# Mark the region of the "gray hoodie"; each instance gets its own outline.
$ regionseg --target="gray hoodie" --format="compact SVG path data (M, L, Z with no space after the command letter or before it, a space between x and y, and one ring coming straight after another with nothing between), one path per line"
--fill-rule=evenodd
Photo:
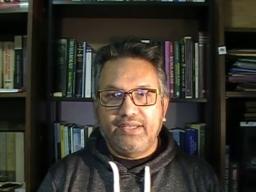
M174 142L170 133L163 127L160 136L163 146L159 153L148 160L132 167L128 168L119 162L116 161L97 147L100 140L103 140L98 131L97 131L91 136L87 145L86 149L80 151L68 156L55 164L49 171L41 185L38 192L104 192L217 192L221 191L216 175L211 168L206 162L195 157L189 156L180 151Z

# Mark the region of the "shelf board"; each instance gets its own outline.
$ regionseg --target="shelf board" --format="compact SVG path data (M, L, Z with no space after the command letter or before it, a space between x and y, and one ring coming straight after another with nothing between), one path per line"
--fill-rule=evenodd
M206 103L207 101L207 99L205 98L197 98L199 99L194 98L190 99L180 98L170 98L170 102L179 103Z
M0 98L25 98L26 96L26 92L19 92L15 93L0 93Z
M240 91L242 92L238 91L227 91L226 94L226 98L256 98L256 92L244 92Z
M60 97L51 97L52 102L53 101L66 102L93 102L93 99L91 98L74 98Z
M225 28L225 32L256 32L256 28Z
M200 2L166 2L156 1L144 2L140 1L136 2L135 1L123 2L112 2L108 1L96 2L65 2L58 0L53 1L54 10L55 8L60 15L64 16L75 17L81 17L81 16L97 18L105 17L110 18L146 18L193 18L200 18L207 13L208 2L198 3ZM141 13L143 9L143 14Z

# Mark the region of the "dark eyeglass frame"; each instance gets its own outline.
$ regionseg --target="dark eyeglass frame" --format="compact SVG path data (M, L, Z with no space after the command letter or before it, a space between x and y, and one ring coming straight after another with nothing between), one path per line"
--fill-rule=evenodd
M134 105L139 106L151 106L156 104L157 99L157 95L159 95L159 91L158 89L148 88L135 88L128 91L126 91L119 89L108 89L98 90L97 93L97 99L98 99L100 104L105 107L118 107L122 106L123 103L127 95L130 97ZM145 91L151 92L155 94L155 99L153 103L147 104L136 104L133 97L133 93L139 90L147 90ZM115 91L123 93L123 97L121 102L119 103L121 104L111 105L105 104L102 100L101 94L109 91Z

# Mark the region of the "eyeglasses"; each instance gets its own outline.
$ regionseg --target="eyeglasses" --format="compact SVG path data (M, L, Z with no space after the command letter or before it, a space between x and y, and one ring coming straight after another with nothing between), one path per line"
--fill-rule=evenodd
M107 107L118 107L122 105L127 94L128 95L129 95L131 99L136 106L150 106L155 104L156 102L157 96L159 93L158 89L142 88L135 88L137 89L132 89L126 92L122 90L98 90L97 92L97 96L99 99L101 105Z

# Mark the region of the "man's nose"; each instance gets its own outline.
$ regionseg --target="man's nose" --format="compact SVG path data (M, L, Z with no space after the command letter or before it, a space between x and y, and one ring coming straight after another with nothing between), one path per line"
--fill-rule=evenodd
M129 116L135 114L136 114L137 110L138 110L138 106L135 105L132 99L131 95L127 94L126 97L125 96L122 104L120 107L119 113L122 115L126 115Z

